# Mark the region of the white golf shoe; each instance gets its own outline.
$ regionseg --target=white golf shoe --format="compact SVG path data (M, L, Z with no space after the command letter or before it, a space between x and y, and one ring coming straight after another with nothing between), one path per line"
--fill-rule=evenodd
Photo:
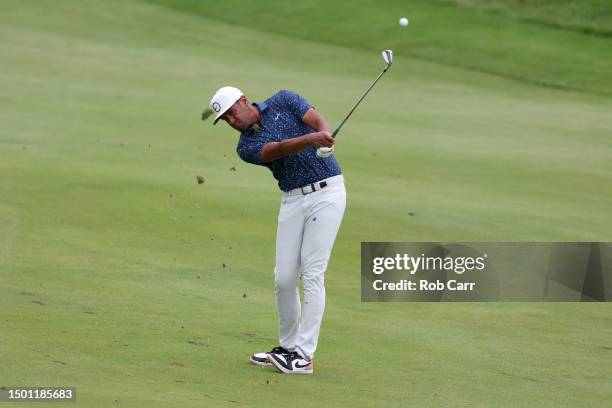
M313 362L303 358L296 352L292 352L287 354L269 353L268 356L269 361L280 371L287 374L313 374Z
M265 352L253 354L250 358L250 362L256 365L263 366L271 366L272 364L268 359L268 354L275 353L280 355L285 354L289 354L290 352L282 347L279 346L274 348L270 351L266 353Z

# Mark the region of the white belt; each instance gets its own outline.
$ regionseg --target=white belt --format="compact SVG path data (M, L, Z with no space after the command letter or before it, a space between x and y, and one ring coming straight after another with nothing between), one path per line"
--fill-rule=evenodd
M331 186L336 185L343 184L344 180L342 174L335 176L299 187L284 193L287 195L306 195L325 188Z

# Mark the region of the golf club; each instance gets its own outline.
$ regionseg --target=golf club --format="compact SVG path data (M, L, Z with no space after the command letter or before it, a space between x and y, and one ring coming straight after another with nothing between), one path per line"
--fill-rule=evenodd
M391 65L393 60L393 54L392 50L382 50L382 56L386 64L385 68L383 70L373 83L369 86L365 92L353 107L342 121L339 126L335 129L332 135L335 138L344 124L355 110L360 103L384 74L387 72Z

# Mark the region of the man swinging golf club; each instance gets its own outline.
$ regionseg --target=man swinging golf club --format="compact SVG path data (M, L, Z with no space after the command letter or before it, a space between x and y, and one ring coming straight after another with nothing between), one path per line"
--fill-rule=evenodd
M369 92L390 67L393 59L393 52L385 49L382 53L386 66L333 132L327 122L302 96L284 89L263 102L251 104L238 88L224 87L218 90L211 100L212 111L204 112L203 119L216 112L213 124L222 119L241 133L236 150L243 161L269 167L283 193L277 227L275 268L275 289L277 310L279 321L279 345L268 352L252 354L250 361L258 365L273 365L283 373L312 374L314 357L325 306L324 275L346 206L346 193L340 168L333 155L334 140L341 128ZM301 306L297 283L300 273L303 280L304 292Z
M216 92L211 101L211 108L216 114L213 124L222 119L241 133L237 148L238 154L243 161L269 168L283 193L277 227L275 267L274 271L277 312L279 320L279 346L266 353L254 353L249 360L256 365L273 365L283 373L313 374L313 359L316 348L325 305L324 276L345 208L346 194L340 167L332 154L334 141L330 127L323 117L301 96L291 91L282 90L263 102L251 103L238 88L224 87ZM304 292L301 305L297 284L300 274L303 280Z

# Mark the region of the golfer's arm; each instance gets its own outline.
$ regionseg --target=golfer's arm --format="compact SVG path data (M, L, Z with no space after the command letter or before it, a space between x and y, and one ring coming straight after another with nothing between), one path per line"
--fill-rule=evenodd
M260 154L260 162L263 163L271 162L280 158L296 154L309 147L312 143L310 136L312 134L307 134L302 136L286 139L279 142L272 142L265 144Z
M311 133L298 137L286 139L280 142L270 142L265 145L260 154L260 162L263 163L271 162L280 158L296 154L313 144ZM326 131L331 133L332 131L329 125L326 121L314 108L309 108L302 118L302 122L312 128L317 132Z
M332 129L327 122L315 109L311 107L304 115L301 121L318 132L322 131L326 131L332 133Z

